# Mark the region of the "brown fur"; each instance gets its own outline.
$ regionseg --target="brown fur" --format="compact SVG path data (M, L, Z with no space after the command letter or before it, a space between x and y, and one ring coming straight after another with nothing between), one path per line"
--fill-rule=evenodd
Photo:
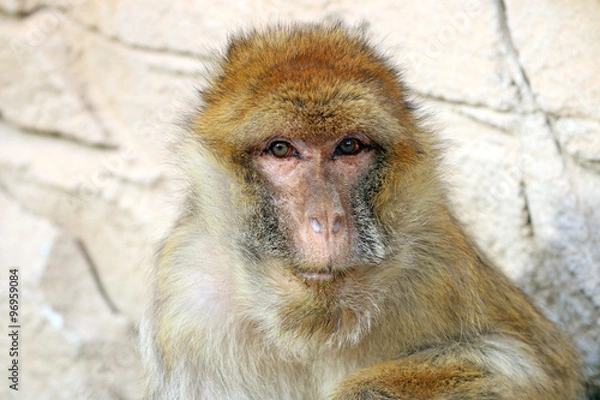
M194 116L187 139L181 144L180 159L190 184L186 209L162 248L154 276L154 300L142 329L145 357L149 372L149 397L156 399L472 399L574 399L581 394L581 368L577 354L558 329L533 306L524 295L485 258L461 228L449 208L444 187L438 176L435 137L414 114L397 73L359 34L340 26L305 25L252 32L233 38L210 85L203 93L204 104ZM286 208L309 190L292 195L294 185L276 179L283 164L264 153L269 141L278 137L330 154L337 140L350 134L362 136L372 147L364 152L335 162L325 159L343 206L352 198L363 208L367 226L348 220L348 238L356 245L333 262L334 278L327 280L299 279L294 267L317 271L293 237L298 225ZM285 164L292 173L307 162L292 159ZM364 241L365 229L371 229L372 240ZM302 185L314 178L298 177ZM320 195L325 203L334 199Z

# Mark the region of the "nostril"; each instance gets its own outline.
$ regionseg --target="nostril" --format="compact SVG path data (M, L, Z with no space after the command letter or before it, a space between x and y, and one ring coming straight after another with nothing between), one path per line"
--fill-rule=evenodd
M341 219L340 217L336 217L333 224L333 233L337 233L340 231L341 227Z
M311 218L311 227L315 233L322 233L323 231L323 227L321 223L315 218Z

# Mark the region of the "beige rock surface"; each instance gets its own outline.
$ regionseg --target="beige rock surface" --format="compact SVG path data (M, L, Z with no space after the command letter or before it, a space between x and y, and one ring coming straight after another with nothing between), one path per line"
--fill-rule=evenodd
M0 290L3 300L8 297L9 271L18 268L20 302L18 319L19 345L15 347L19 354L20 380L18 394L4 386L0 390L3 398L70 399L91 398L137 398L142 379L136 345L135 328L131 320L118 311L107 294L97 270L83 242L46 219L27 212L15 201L2 194L0 198L0 238L0 263L4 266ZM5 350L13 346L11 337L2 334L0 344ZM2 364L8 366L13 359L6 350L2 354Z
M222 49L230 32L275 21L345 20L363 26L392 60L403 67L404 77L449 146L446 167L458 213L484 249L554 319L563 325L582 351L600 388L600 77L597 73L600 57L600 3L594 0L528 1L427 0L420 2L381 0L336 0L199 2L92 0L0 0L0 269L0 308L8 310L9 269L18 267L23 292L21 349L22 385L17 393L0 384L0 398L48 399L67 398L140 399L141 374L134 337L146 299L146 274L152 262L154 246L176 214L179 180L168 164L168 146L177 132L176 122L194 103L195 89L201 85L215 50ZM8 365L9 337L0 334L1 365Z

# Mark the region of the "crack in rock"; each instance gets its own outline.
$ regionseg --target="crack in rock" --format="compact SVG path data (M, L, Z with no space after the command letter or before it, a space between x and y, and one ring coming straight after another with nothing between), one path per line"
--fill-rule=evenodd
M81 252L85 260L87 265L89 266L90 272L100 294L103 299L113 314L119 314L120 312L110 297L105 288L103 284L99 274L98 269L90 255L85 245L78 237L75 241L77 246Z
M498 23L503 45L500 49L505 56L508 68L511 73L520 95L522 106L529 111L539 111L539 107L537 103L531 87L529 79L525 70L520 61L518 51L509 28L506 7L504 0L497 0L496 2L498 13Z

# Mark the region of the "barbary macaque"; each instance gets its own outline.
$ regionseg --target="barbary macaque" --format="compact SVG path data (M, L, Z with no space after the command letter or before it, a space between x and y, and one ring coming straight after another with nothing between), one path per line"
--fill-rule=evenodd
M360 33L341 24L278 26L233 37L210 83L202 92L203 103L194 113L179 148L177 163L181 165L189 184L184 211L161 247L154 272L152 302L142 329L142 347L148 374L148 399L220 400L225 399L324 399L347 400L370 399L575 399L582 394L582 370L578 354L564 336L485 256L462 229L451 210L439 171L440 150L435 137L417 114L397 71Z

